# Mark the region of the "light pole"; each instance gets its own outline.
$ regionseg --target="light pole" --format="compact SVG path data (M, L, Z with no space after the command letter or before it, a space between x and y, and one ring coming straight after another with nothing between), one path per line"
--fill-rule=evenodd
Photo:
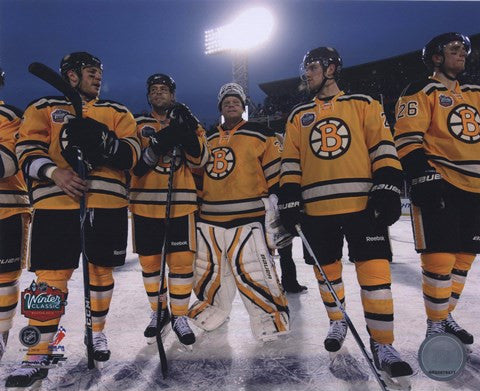
M232 78L234 82L239 84L244 90L248 99L249 97L248 72L248 52L252 49L259 46L267 41L271 35L274 27L274 22L272 14L265 8L257 7L246 10L238 16L230 23L223 26L205 31L205 54L210 55L223 54L228 53L232 55Z

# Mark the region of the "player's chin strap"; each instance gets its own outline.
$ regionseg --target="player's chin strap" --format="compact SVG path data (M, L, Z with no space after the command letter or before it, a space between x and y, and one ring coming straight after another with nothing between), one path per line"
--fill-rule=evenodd
M453 77L449 75L446 71L444 67L444 64L445 60L443 56L442 58L442 62L438 67L439 69L446 78L452 81L456 81L458 76L459 75L457 75Z
M327 81L331 80L335 80L335 78L333 77L330 78L326 76L325 72L324 70L323 75L324 76L323 80L320 85L314 92L315 95L318 95L322 90L326 84Z

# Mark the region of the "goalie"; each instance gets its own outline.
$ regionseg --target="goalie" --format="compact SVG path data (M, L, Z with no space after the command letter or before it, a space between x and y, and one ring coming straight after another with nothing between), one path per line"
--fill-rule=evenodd
M195 269L195 292L199 300L190 308L189 315L197 326L208 331L216 329L228 319L237 287L250 317L251 329L256 338L266 341L276 339L278 335L289 333L289 314L286 297L280 285L266 239L265 226L267 226L268 237L280 247L288 244L291 238L271 216L275 209L280 165L280 145L273 131L242 119L246 101L245 93L239 84L229 83L221 87L218 97L218 107L226 122L207 134L207 140L211 150L211 156L205 167L203 175L203 188L201 192L200 220L197 226L197 255Z

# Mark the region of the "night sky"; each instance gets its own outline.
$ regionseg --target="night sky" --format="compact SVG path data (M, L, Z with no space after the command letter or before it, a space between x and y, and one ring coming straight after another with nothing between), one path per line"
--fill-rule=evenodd
M317 46L333 46L338 49L346 67L400 54L419 49L434 35L448 31L459 31L469 35L480 32L480 2L418 1L286 1L122 0L0 0L0 65L6 72L6 85L0 95L8 103L23 108L32 100L41 96L57 94L53 89L27 72L28 63L39 60L57 70L62 56L71 51L88 51L100 58L104 65L104 76L101 97L124 103L133 113L149 109L145 97L145 80L150 74L159 72L171 75L177 82L177 100L186 103L202 121L211 125L217 118L217 92L222 84L231 81L231 56L227 54L212 56L204 55L204 31L228 23L241 11L252 5L269 7L276 20L275 31L271 40L263 46L252 51L249 56L250 93L254 101L262 102L265 96L258 87L259 83L297 76L300 60L306 51Z

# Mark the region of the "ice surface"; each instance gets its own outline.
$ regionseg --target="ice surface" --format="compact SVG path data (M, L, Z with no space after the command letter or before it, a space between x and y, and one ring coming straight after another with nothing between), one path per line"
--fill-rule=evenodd
M328 329L328 321L311 267L303 262L299 238L294 241L294 256L296 260L299 281L309 287L308 294L288 295L291 312L292 333L274 342L265 343L257 342L251 334L248 316L237 293L230 320L217 330L207 333L193 327L198 337L193 352L186 351L176 339L174 333L169 333L165 343L170 370L168 380L162 380L156 344L147 346L143 334L150 312L143 286L140 267L136 255L131 253L131 244L126 264L115 272L115 289L106 329L112 356L101 371L87 369L83 339L84 318L82 277L81 270L75 271L69 286L70 290L66 312L61 323L68 332L63 342L67 359L63 366L51 370L41 389L48 390L168 390L324 390L378 390L379 388L351 334L347 335L344 352L332 362L323 347L323 341ZM448 382L436 382L424 375L418 365L416 355L424 336L426 325L421 289L421 276L418 257L413 248L410 220L405 216L390 229L395 262L392 265L395 312L395 346L414 369L415 374L412 378L412 390L480 390L480 349L477 341L464 371L458 378ZM480 267L477 260L472 267L464 292L454 314L458 322L480 340L479 304L480 280ZM347 310L365 344L369 345L354 266L347 260L345 248L344 276ZM19 330L27 323L19 312L11 332L8 348L0 367L0 378L4 379L15 365L23 358L23 348L18 339ZM21 281L21 289L25 289L35 276L25 271Z

